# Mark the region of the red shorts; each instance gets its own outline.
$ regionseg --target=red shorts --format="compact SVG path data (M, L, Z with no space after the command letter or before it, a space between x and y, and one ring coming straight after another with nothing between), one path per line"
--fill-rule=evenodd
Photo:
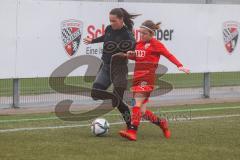
M139 71L134 73L133 83L131 89L134 92L149 92L153 91L154 87L155 75L153 74L149 74L147 70L145 74L144 71Z

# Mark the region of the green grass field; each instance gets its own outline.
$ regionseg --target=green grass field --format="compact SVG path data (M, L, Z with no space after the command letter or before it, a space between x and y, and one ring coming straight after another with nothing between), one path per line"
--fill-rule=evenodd
M111 125L109 134L104 137L96 137L91 134L89 125L91 121L79 122L66 122L57 118L54 113L40 114L25 114L8 116L4 115L0 115L0 159L3 160L47 160L45 159L58 160L133 160L131 159L144 160L148 159L155 160L239 160L240 156L240 103L224 103L220 104L192 105L155 108L150 108L157 113L168 118L170 122L170 126L172 133L172 138L168 140L164 138L159 128L149 123L141 123L138 136L138 141L134 142L130 142L118 136L118 131L124 128L124 124ZM117 111L115 110L104 116L110 123L121 121L120 116L116 115Z

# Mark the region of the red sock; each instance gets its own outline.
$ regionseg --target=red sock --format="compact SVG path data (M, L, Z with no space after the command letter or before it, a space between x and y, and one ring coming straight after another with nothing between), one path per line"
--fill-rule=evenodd
M152 111L148 110L146 110L144 116L145 119L148 120L154 124L155 124L159 126L160 125L160 121L161 121Z
M149 99L148 98L144 100L143 103L144 104L149 102Z
M134 126L133 130L137 131L138 127L139 126L142 114L141 113L140 107L135 106L132 108L132 112L131 121L133 128Z

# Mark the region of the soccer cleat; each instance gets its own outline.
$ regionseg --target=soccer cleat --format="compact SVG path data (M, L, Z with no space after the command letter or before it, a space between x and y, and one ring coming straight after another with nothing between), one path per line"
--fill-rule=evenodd
M120 136L123 136L121 137L126 138L131 141L136 141L137 140L136 131L134 130L123 130L119 132Z
M169 129L164 129L166 130L162 130L164 135L166 139L169 139L171 137L171 133Z
M166 119L161 119L160 122L160 127L162 130L165 137L165 138L169 139L171 137L171 133L168 127L168 123Z

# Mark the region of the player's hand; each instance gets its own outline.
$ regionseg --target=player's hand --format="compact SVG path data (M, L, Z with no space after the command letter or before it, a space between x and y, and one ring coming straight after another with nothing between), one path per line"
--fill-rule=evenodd
M84 38L83 40L85 45L86 44L87 45L92 43L92 38L86 37L88 38Z
M186 72L184 73L189 74L190 73L190 69L183 67L178 67L179 71Z
M127 51L126 56L129 57L134 57L136 53L134 52L136 51Z

